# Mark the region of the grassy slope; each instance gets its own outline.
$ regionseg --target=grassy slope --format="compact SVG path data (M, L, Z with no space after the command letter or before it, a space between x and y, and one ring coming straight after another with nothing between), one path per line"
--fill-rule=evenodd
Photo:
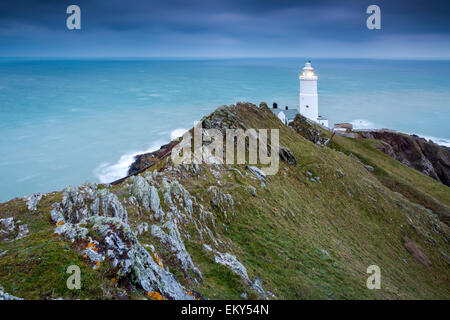
M29 299L42 299L63 297L71 299L85 299L95 296L105 295L105 298L113 295L113 287L108 284L109 280L105 275L106 268L96 271L86 264L82 257L75 252L69 243L64 241L57 235L53 233L55 226L51 221L49 212L51 204L60 200L60 193L46 196L39 205L43 210L38 213L32 214L28 213L22 199L15 199L0 205L0 218L13 216L15 221L20 220L28 225L31 234L19 240L4 242L0 242L0 252L8 250L6 255L0 258L0 285L9 293ZM77 265L81 268L83 290L68 290L66 283L67 279L70 275L65 272L70 265Z
M352 154L356 156L365 164L371 165L375 169L374 174L383 184L392 190L400 193L412 201L424 206L443 217L447 219L450 212L450 188L423 174L387 156L376 148L380 143L379 141L370 139L350 139L336 135L333 139L329 146L334 149L339 150L347 154Z
M395 299L416 298L450 298L448 265L436 247L430 243L429 237L433 238L444 252L448 252L448 244L443 239L449 235L438 233L431 228L429 215L425 210L384 186L382 176L407 182L442 205L448 205L449 189L401 164L397 172L395 161L363 142L337 138L334 147L370 159L367 163L376 168L375 176L364 168L360 161L332 149L314 145L284 125L269 112L258 112L254 109L240 107L237 112L250 128L279 128L281 144L289 147L297 159L297 166L290 166L281 161L279 174L268 178L265 189L258 181L231 171L221 177L222 191L231 193L235 203L234 215L227 219L210 206L206 192L208 186L218 184L204 166L207 176L180 181L205 207L214 212L218 221L215 232L232 241L233 252L246 267L251 278L260 277L266 290L270 290L280 299L332 298L337 299L358 298L362 299L383 298ZM46 197L38 206L38 213L31 215L25 212L23 200L16 200L0 205L0 218L16 215L28 223L32 235L15 242L0 243L0 252L8 248L8 254L0 259L0 283L8 293L27 298L63 297L70 298L75 294L65 288L65 268L74 262L84 266L83 290L75 295L82 298L110 298L123 288L112 285L108 278L107 270L94 271L70 249L70 245L52 236L53 227L49 219L50 204L60 197L58 193ZM248 291L240 279L226 268L214 263L213 256L202 249L202 240L190 229L191 241L185 241L194 261L204 276L204 282L194 289L210 298L239 298L241 292ZM405 234L415 241L434 264L429 269L416 261L404 247L401 237ZM367 267L373 264L380 266L382 275L382 290L366 289ZM137 224L143 218L129 211L130 221ZM250 184L256 188L258 196L253 198L246 189ZM320 178L320 182L310 182L307 171ZM152 242L151 238L142 236L141 243ZM113 191L124 194L119 185ZM186 286L181 274L175 273ZM415 229L408 224L408 218L412 221ZM235 166L245 173L244 166ZM255 294L250 291L250 297L257 298Z
M415 214L422 223L427 220L426 213L383 186L356 160L330 149L316 146L300 137L268 115L264 120L258 112L245 117L251 127L280 128L281 143L288 146L294 153L298 162L296 167L287 166L286 176L282 174L270 178L265 190L252 180L238 177L230 182L229 191L240 204L237 216L229 226L230 237L239 248L238 255L253 274L267 281L267 287L280 298L420 298L449 297L448 270L446 263L436 249L432 247L406 223L407 216ZM403 246L400 234L407 234L418 243L436 265L429 271L416 261ZM380 265L383 276L383 291L372 291L365 289L366 269L371 264ZM241 187L246 184L252 184L258 189L259 198L251 198ZM307 181L307 170L321 178L321 183ZM331 258L325 257L320 248L330 253ZM443 247L448 248L443 239L438 238ZM404 168L414 174L415 170Z

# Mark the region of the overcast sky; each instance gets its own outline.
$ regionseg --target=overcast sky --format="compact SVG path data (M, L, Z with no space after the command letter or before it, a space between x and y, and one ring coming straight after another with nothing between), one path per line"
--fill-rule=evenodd
M271 0L168 0L162 1L140 0L0 0L0 56L99 57L298 57L361 57L384 58L450 58L450 0L314 0L307 1ZM66 27L66 7L72 4L80 5L82 30L69 31ZM366 7L376 3L381 9L381 30L367 30L366 25Z

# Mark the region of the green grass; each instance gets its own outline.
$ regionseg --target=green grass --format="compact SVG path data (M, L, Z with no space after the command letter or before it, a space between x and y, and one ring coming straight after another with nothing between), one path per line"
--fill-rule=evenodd
M212 185L218 185L217 181L203 164L200 177L178 177L180 181L198 201L215 216L215 229L210 221L205 222L216 238L225 241L217 250L234 254L246 268L251 279L261 278L263 288L274 293L277 299L450 299L448 264L439 251L449 252L447 226L436 232L431 216L421 205L441 214L450 206L449 188L426 176L397 162L376 149L376 140L354 140L336 136L329 148L315 145L284 125L269 111L238 107L237 112L246 126L254 128L279 128L281 145L288 146L297 159L297 166L291 166L281 161L279 174L267 178L266 187L262 187L243 166L236 166L245 176L232 171L225 172L221 178L221 191L232 195L235 205L226 218L220 211L212 207L206 190ZM23 239L12 242L0 242L0 251L8 250L7 255L0 258L0 283L8 293L25 298L113 298L119 289L111 285L109 269L94 271L67 242L52 234L54 228L49 218L50 204L61 199L61 192L43 198L36 213L28 213L22 200L15 200L0 205L0 218L14 216L29 224L31 234ZM201 240L195 228L189 224L181 226L190 234L190 240L185 239L186 247L203 276L203 281L198 284L185 277L164 247L148 234L138 237L142 244L154 244L159 256L186 288L194 290L211 299L240 299L241 293L246 292L250 298L259 298L257 294L235 274L225 267L214 262L213 254L203 249L203 243L211 244L207 239ZM83 289L78 292L68 290L65 284L67 277L65 270L71 263L82 267ZM405 249L402 239L403 234L414 240L431 261L433 266L428 268L421 264ZM382 290L366 289L367 267L373 264L380 266ZM149 215L126 205L131 227L143 221L150 223ZM124 184L110 188L123 199L126 195ZM320 182L310 182L308 172L320 178ZM257 197L253 197L248 190L249 185L256 187ZM362 163L374 166L375 171L371 174ZM167 163L163 160L154 167L162 169ZM131 293L131 298L141 298L140 293ZM439 247L432 245L430 238L434 239Z
M374 167L374 175L386 186L393 191L401 193L410 200L423 206L431 210L439 215L443 218L448 217L450 210L450 188L439 182L395 160L375 148L380 142L376 140L368 139L350 139L336 135L333 139L329 146L348 155L352 154L359 158L363 163Z

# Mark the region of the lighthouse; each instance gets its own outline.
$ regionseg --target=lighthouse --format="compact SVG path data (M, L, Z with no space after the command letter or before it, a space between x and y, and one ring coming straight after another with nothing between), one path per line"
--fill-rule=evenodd
M319 115L318 108L318 103L317 84L318 78L316 74L314 73L314 69L311 65L311 61L307 61L300 75L300 83L299 112L307 118L320 124L328 127L328 120Z

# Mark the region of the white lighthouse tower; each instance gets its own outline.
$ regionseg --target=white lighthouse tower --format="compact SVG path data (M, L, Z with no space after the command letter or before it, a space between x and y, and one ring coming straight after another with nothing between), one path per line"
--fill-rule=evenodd
M318 104L317 83L318 77L314 74L314 69L311 65L311 61L307 61L305 65L300 76L300 99L299 111L303 116L321 124L328 127L328 120L320 116L318 112Z

